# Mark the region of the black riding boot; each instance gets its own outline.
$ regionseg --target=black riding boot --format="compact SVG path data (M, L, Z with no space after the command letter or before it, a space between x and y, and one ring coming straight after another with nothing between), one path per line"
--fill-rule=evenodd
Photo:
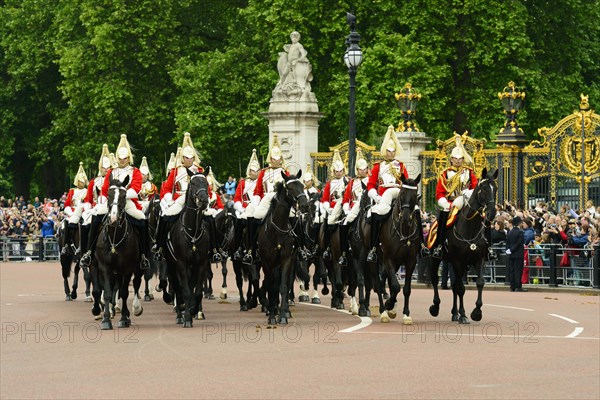
M298 256L299 260L304 261L308 259L310 255L310 253L306 247L306 239L303 230L302 218L297 218L292 221L292 224L295 228L295 244L298 251Z
M74 230L78 228L77 224L68 223L64 230L64 244L60 254L67 255L73 255L76 249L73 243L73 234Z
M339 236L341 251L341 255L337 263L341 266L347 266L348 262L346 255L347 255L349 247L348 239L348 235L349 225L344 224L339 226Z
M367 262L377 262L377 252L376 247L379 243L379 235L381 223L381 216L372 212L371 219L371 224L370 245L371 249L367 257Z
M254 257L256 254L257 245L256 236L256 232L259 224L256 219L252 218L247 218L247 241L248 249L242 260L243 264L251 265L254 261Z
M80 265L82 268L86 268L90 265L95 252L96 243L98 238L99 232L99 228L105 215L92 216L92 221L90 225L89 232L88 241L87 239L86 248L82 247L82 250L85 251L80 261Z
M149 236L147 220L142 220L143 223L144 224L136 228L138 234L140 245L141 258L140 265L141 270L150 269L149 256Z
M217 244L218 240L216 234L216 228L215 221L213 217L205 217L208 219L210 232L209 238L210 242L210 248L212 252L212 262L217 263L222 261L222 257L220 253L217 248L218 246Z
M319 248L318 239L318 234L321 227L321 223L316 223L312 225L311 240L315 241L314 242L314 247L312 250L313 255L316 256L318 253Z
M80 235L79 246L76 251L75 254L76 257L80 257L87 248L88 246L89 233L90 229L90 225L89 224L87 225L80 225Z
M322 256L324 260L331 260L330 243L331 233L332 227L326 222L323 223L324 235L324 251Z
M166 246L168 228L168 224L163 217L159 217L157 224L156 241L152 249L154 253L154 258L157 262L163 259Z
M432 257L440 259L442 258L443 251L443 247L446 237L446 225L449 215L449 211L445 211L441 210L438 216L437 236L436 240L432 254Z
M236 219L234 229L234 246L232 247L236 249L233 258L238 261L243 258L243 253L242 238L243 234L244 224L242 219Z

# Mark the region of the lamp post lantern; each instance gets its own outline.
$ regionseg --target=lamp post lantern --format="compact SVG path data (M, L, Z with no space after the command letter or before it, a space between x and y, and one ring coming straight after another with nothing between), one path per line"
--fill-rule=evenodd
M350 28L350 34L346 37L345 42L347 47L344 56L344 62L348 68L349 78L349 134L348 157L348 172L353 178L355 174L356 142L356 126L355 103L355 80L357 68L361 64L363 56L362 52L358 44L360 40L360 36L356 31L355 27L356 23L356 16L348 12L346 16L348 24Z

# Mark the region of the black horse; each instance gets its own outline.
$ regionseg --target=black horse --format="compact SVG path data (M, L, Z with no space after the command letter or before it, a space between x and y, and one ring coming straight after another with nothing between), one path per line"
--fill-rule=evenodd
M160 206L159 208L160 199L158 195L156 195L149 200L149 204L145 214L148 221L148 227L151 246L157 241L155 236L159 216ZM157 275L161 276L160 271L162 264L160 260L156 260L156 257L150 257L150 268L144 271L144 281L145 285L144 290L144 301L150 301L154 299L154 296L151 290L151 286L150 281L153 276ZM164 268L163 275L166 281L166 268ZM160 286L160 281L157 287L158 289Z
M137 294L139 290L143 273L139 267L141 251L137 234L125 212L128 177L122 182L111 177L108 195L108 213L99 236L95 254L102 288L104 292L104 313L100 328L104 330L113 328L110 318L110 304L114 302L114 294L117 289L122 300L121 317L118 326L122 328L129 327L131 323L127 301L129 294L129 284L135 272L135 277L133 281L134 293L133 307L135 316L141 315L143 311Z
M209 200L208 193L208 183L205 175L201 173L194 174L189 169L190 182L185 197L184 207L179 216L169 231L169 235L165 257L168 265L168 276L176 297L176 323L181 324L185 327L192 327L192 317L197 314L198 319L204 319L202 308L202 292L204 280L208 278L210 271L210 243L208 223L203 217L203 211L207 209ZM185 307L183 315L181 310ZM210 171L208 166L206 173Z
M225 250L227 254L232 254L235 250L233 248L235 213L232 207L226 207L214 217L214 224L215 228L214 235L214 242L218 248ZM222 283L220 293L219 295L220 299L227 299L227 276L228 272L227 263L227 257L224 256L220 262L216 266L221 265ZM204 296L208 299L214 299L212 283L212 280L214 276L211 268L204 287Z
M463 298L465 291L463 279L468 270L469 266L474 266L477 273L476 285L478 293L476 305L471 314L471 318L475 321L480 321L482 317L482 293L484 285L483 272L488 251L489 244L485 236L486 228L494 220L496 211L495 204L495 198L497 191L496 180L498 173L498 169L492 176L485 167L482 172L482 177L469 199L458 213L456 221L447 234L447 245L442 256L452 264L456 278L452 287L453 295L452 321L457 321L461 324L468 324L469 321L465 314ZM434 293L433 304L430 308L430 315L438 316L440 300L438 290L438 270L441 260L432 258L431 267L431 276ZM459 306L457 309L457 296L459 300Z
M80 268L79 259L70 252L65 253L64 255L62 251L60 253L60 261L64 287L64 291L66 296L65 301L71 301L77 299L77 293ZM91 282L88 268L83 268L83 276L86 286L85 292L86 296L86 301L91 301L90 292L90 288ZM64 226L68 222L65 220L61 226L58 233L58 240L59 248L62 250L65 244L64 229L69 229ZM78 246L79 244L79 229L76 229L72 237L73 245ZM69 285L69 277L70 279L73 264L73 284L71 289Z
M291 224L289 215L292 207L298 203L302 212L308 212L308 203L302 182L298 179L303 175L301 169L296 175L288 177L282 172L283 181L276 185L276 193L271 203L270 208L258 233L258 251L263 269L264 277L264 289L268 299L267 311L269 315L267 322L271 325L278 323L286 324L289 314L288 296L290 279L294 269L297 256L296 239L293 234L295 227ZM275 318L278 311L280 318Z
M418 200L418 185L421 178L420 173L416 179L405 179L402 175L402 184L398 196L394 201L390 217L382 222L380 234L383 272L387 277L390 289L390 296L384 306L381 290L378 294L380 309L380 322L389 322L389 318L395 319L397 313L395 308L400 287L397 275L400 265L405 265L405 283L403 289L404 298L403 317L403 324L412 324L412 318L410 317L409 302L411 291L412 276L417 262L417 258L422 244L422 230L420 217L414 214L421 212L416 207Z

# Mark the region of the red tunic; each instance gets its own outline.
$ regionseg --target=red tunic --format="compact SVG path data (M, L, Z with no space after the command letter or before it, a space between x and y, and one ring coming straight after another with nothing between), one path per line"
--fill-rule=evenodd
M449 193L447 193L446 186L448 178L446 174L450 171L456 171L455 167L449 167L441 173L437 183L436 190L436 201L443 197L448 198ZM477 186L478 180L473 170L467 167L464 167L469 171L470 177L469 182L468 189L473 189ZM447 199L450 201L452 199Z
M132 167L131 179L127 186L127 189L132 189L138 194L140 193L143 178L141 173L137 167ZM112 169L107 171L102 188L102 196L108 197L108 193L110 186L110 178L113 171ZM137 198L132 198L134 199L130 199L134 204L138 210L142 210L142 206L139 202Z
M367 185L367 193L372 189L376 189L380 197L389 187L382 187L381 184L382 183L379 178L380 168L380 163L376 163L373 167ZM404 164L400 161L400 171L406 180L409 178L407 170ZM399 184L401 182L395 182Z

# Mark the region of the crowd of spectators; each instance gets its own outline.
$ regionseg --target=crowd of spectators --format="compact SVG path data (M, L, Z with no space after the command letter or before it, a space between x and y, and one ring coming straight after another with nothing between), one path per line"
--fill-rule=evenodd
M27 201L21 196L13 199L0 196L0 237L44 236L45 237L55 235L57 229L64 216L63 212L64 204L66 197L66 193L59 199L44 198L42 202L38 196L32 201Z

